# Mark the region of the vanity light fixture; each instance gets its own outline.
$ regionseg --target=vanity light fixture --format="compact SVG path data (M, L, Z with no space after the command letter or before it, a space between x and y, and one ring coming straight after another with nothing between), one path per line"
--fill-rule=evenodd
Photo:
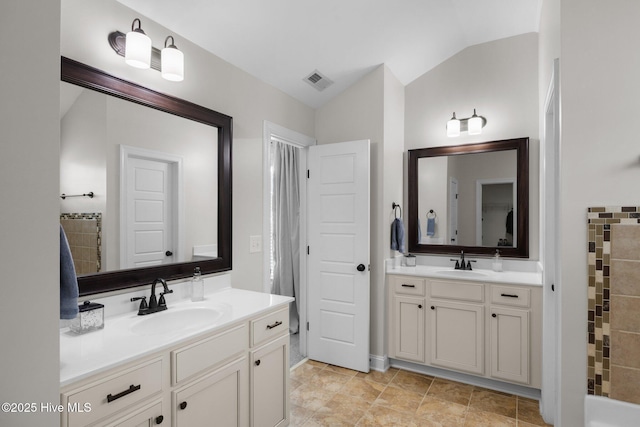
M125 62L135 68L146 69L150 68L151 60L151 53L152 47L151 40L141 28L141 22L139 18L135 18L132 23L131 31L126 34ZM139 27L135 28L136 22L137 22Z
M175 45L174 37L170 35L165 40L164 48L161 51L153 46L151 40L144 32L141 28L141 22L139 18L133 20L131 31L126 34L119 31L113 31L108 36L108 40L111 47L117 54L124 57L126 63L134 67L144 69L152 68L161 72L163 78L172 81L182 81L184 78L184 55Z
M184 78L184 54L176 48L173 36L169 35L165 40L165 45L161 52L161 73L163 78L172 81L182 81ZM167 46L170 38L171 40L171 44Z
M478 116L475 108L473 114L470 118L457 119L454 111L453 116L447 123L447 137L456 137L460 135L460 132L467 131L469 135L476 135L481 134L483 128L487 122L486 118L482 116Z

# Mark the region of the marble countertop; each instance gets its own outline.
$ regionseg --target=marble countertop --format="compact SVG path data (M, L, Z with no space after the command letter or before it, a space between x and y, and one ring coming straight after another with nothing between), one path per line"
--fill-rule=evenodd
M64 386L76 381L170 347L198 336L218 330L276 308L287 306L294 298L237 289L227 288L206 294L204 301L194 303L189 300L174 302L167 298L168 310L140 317L134 312L106 318L104 329L76 336L66 328L60 330L60 387ZM160 316L188 308L217 309L221 314L214 322L206 325L165 332L160 329L157 334L135 334L130 327L142 318L149 319L154 315L160 322Z
M416 276L442 279L471 281L478 282L485 282L507 284L537 286L542 286L542 275L537 272L507 271L497 272L486 269L475 269L471 271L454 270L450 267L434 266L418 265L414 267L400 266L388 268L386 274Z

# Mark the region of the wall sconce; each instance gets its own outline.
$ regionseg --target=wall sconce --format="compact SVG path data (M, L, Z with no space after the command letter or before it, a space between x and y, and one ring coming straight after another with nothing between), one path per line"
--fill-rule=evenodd
M168 36L165 40L165 45L162 51L152 46L151 40L144 32L141 28L141 20L137 18L132 21L132 29L126 35L119 31L115 31L109 34L108 39L111 48L119 55L124 57L126 63L137 68L145 69L151 68L161 72L163 78L172 81L182 81L184 78L184 54L176 48L173 36ZM168 46L169 39L171 39L171 43Z
M476 115L476 109L470 118L457 119L454 111L452 118L447 123L447 137L458 137L462 131L467 131L469 135L474 135L481 134L483 126L486 126L487 121L485 117Z

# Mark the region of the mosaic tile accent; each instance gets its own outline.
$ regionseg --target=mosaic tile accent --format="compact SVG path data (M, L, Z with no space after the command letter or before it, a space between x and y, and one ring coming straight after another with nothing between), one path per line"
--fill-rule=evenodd
M102 235L102 213L60 213L60 222L64 230L68 240L72 255L77 275L96 273L101 271Z
M592 207L588 209L588 315L587 334L588 344L587 389L588 394L609 397L611 389L611 369L610 304L611 291L610 280L611 258L611 226L615 224L640 224L640 207L628 206L621 207Z

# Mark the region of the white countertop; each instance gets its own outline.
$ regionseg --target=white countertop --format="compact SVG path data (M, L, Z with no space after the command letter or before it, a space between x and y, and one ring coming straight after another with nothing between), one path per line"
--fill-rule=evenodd
M104 329L80 335L71 334L66 328L60 331L60 387L64 386L76 381L107 370L141 357L154 353L200 335L211 332L279 307L283 307L295 299L289 297L229 288L226 288L206 295L204 301L194 303L189 300L174 302L167 296L167 304L169 308L165 311L144 316L138 316L136 312L105 318ZM135 334L129 329L132 324L142 318L151 318L189 307L202 308L214 308L221 311L222 315L213 323L205 326L165 333L146 335Z
M508 284L536 286L542 286L542 275L537 272L507 271L497 272L485 269L476 269L469 271L455 270L451 267L418 265L414 267L400 266L388 268L386 274L417 276L453 280L461 280L479 282L501 283Z

